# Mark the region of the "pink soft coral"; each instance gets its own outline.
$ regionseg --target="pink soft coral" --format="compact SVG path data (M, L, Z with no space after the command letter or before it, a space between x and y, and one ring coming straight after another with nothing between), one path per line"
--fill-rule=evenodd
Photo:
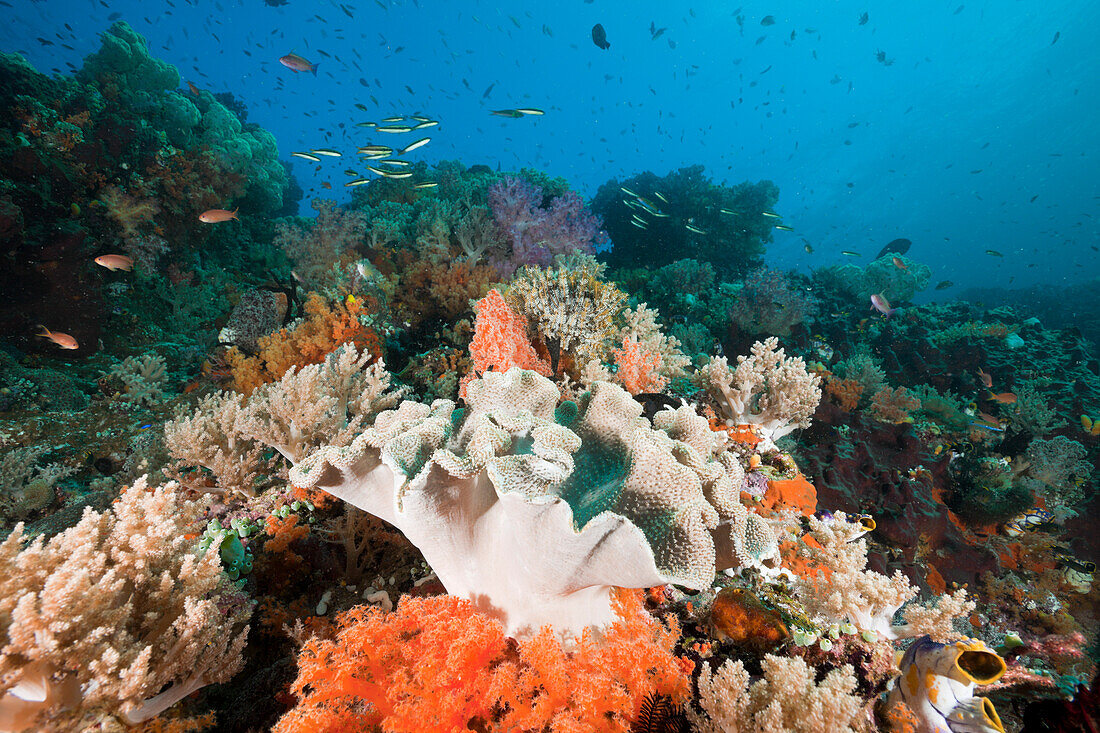
M621 348L612 350L612 356L617 367L616 378L631 394L636 395L643 392L658 392L667 384L668 379L659 375L658 371L661 365L661 356L646 349L628 337L624 337Z
M549 364L537 354L527 337L527 326L525 318L511 310L498 290L494 289L476 303L477 316L475 323L475 333L470 345L470 351L477 373L482 373L489 370L504 372L513 367L531 370L547 376L551 375Z
M540 206L543 196L540 188L518 178L506 177L488 189L489 204L505 239L511 243L511 256L494 264L506 275L525 264L548 266L556 254L567 254L578 250L590 254L608 241L607 234L600 229L601 223L598 217L586 209L580 196L574 192L568 191L552 200L548 209Z

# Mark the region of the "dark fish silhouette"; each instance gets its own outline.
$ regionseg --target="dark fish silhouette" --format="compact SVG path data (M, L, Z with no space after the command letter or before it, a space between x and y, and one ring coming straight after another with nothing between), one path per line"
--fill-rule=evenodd
M859 25L861 26L866 24L869 20L869 13L865 12L859 17Z
M681 401L664 394L656 393L641 393L634 396L635 401L639 402L643 407L646 418L652 421L657 412L667 409L677 409L682 403Z
M899 238L890 242L876 255L875 260L879 259L888 253L892 253L900 255L905 254L910 248L912 244L910 240L903 238Z
M761 19L760 24L762 26L767 26L774 25L776 21L775 20L774 16L768 15Z
M937 284L934 289L938 291L943 290L952 286L953 286L952 281L944 280Z
M593 26L591 33L594 44L601 49L606 50L610 47L610 43L607 41L606 32L602 25L598 23Z

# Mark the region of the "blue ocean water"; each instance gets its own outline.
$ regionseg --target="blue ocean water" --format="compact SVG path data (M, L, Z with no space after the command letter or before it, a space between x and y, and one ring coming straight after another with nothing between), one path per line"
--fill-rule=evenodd
M495 168L541 168L590 196L603 181L650 169L658 174L701 163L715 182L772 179L780 188L779 211L795 232L778 233L766 256L771 266L805 269L844 262L843 249L871 256L896 236L913 240L912 255L933 268L932 282L950 280L958 286L1062 286L1090 279L1100 258L1098 166L1100 87L1094 38L1100 7L1088 2L780 3L529 2L329 1L108 2L104 0L7 0L1 10L0 47L21 53L40 70L66 73L99 45L98 34L119 16L148 38L150 49L202 90L233 93L248 109L248 118L274 133L285 160L291 151L329 145L350 154L369 137L355 123L391 114L424 113L442 122L414 159L480 162ZM306 190L302 211L328 180L340 194L344 165L336 159L317 166L295 159L292 169ZM291 72L277 61L292 51L319 65L317 75ZM490 110L526 106L545 109L542 118L492 118ZM611 47L603 51L591 41L590 28L602 23Z

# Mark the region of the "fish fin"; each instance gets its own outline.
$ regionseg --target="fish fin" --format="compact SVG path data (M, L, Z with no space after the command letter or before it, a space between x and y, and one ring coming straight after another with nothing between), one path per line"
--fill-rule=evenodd
M239 211L239 205L232 213L231 218L239 221L239 219L237 215Z
M311 64L311 71L312 73L316 78L317 74L317 69L319 65L319 62Z

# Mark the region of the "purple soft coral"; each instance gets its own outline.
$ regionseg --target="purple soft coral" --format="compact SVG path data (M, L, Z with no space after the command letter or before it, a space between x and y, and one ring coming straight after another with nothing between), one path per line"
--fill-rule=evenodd
M607 234L601 230L601 220L589 211L578 194L568 191L552 200L548 209L540 206L543 197L541 189L523 180L512 177L506 177L489 189L489 201L494 217L507 241L511 242L510 256L495 263L498 269L507 274L526 264L548 266L555 254L566 254L576 251L590 254L608 242Z

